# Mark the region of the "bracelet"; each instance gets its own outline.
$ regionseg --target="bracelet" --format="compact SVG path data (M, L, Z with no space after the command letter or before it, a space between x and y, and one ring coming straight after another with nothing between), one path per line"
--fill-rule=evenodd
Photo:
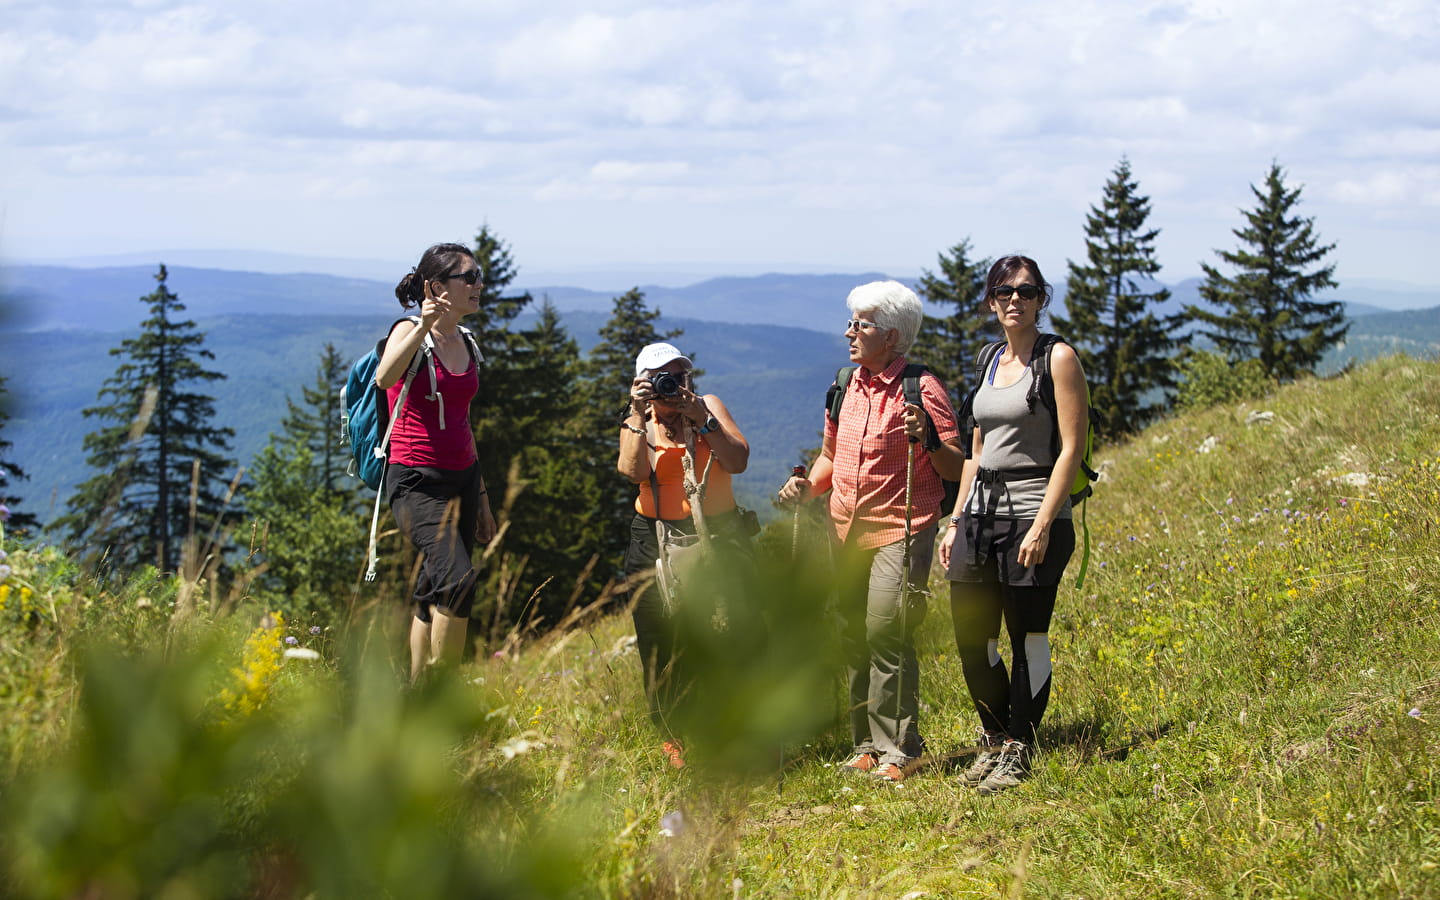
M627 420L621 423L623 428L631 432L643 437L647 434L645 431L631 424Z

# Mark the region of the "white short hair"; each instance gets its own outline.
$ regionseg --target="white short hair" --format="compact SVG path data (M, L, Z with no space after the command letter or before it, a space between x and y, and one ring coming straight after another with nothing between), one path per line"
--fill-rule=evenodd
M883 327L896 329L899 333L896 351L904 354L914 342L923 321L923 307L914 291L897 281L889 280L868 283L854 288L847 297L847 307L852 313L869 312L877 324Z

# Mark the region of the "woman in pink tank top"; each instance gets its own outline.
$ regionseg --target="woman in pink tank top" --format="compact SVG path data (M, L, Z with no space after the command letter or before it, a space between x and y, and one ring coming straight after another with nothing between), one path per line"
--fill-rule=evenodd
M497 532L469 421L470 402L478 390L479 351L460 324L463 317L478 310L482 287L480 267L469 249L459 243L430 246L414 269L402 278L394 291L403 308L419 307L419 316L400 320L392 327L376 372L376 385L387 392L389 409L398 399L406 373L417 354L424 354L395 423L383 484L398 525L420 554L420 567L413 586L415 612L409 635L412 683L429 665L457 663L462 655L478 574L471 560L477 544L489 542Z

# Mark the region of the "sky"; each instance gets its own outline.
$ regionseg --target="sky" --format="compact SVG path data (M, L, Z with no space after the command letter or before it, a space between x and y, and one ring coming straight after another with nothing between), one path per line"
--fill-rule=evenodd
M508 242L523 275L596 272L678 278L766 271L884 271L903 276L937 268L937 255L968 237L976 255L1033 254L1052 281L1063 279L1065 260L1084 257L1084 217L1123 156L1151 203L1162 280L1178 282L1238 243L1232 234L1273 160L1281 163L1323 242L1334 242L1337 278L1440 286L1432 261L1440 233L1440 4L1432 0L1212 0L1205 2L890 0L728 0L724 3L413 0L408 2L0 0L0 261L50 261L208 249L326 258L319 267L405 271L433 241L468 241L483 222Z

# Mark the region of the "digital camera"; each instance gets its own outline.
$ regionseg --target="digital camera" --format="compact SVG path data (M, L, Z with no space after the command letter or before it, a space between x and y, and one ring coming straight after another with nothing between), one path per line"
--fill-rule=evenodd
M662 371L651 377L650 381L653 391L657 396L669 398L678 397L686 379L685 376Z

